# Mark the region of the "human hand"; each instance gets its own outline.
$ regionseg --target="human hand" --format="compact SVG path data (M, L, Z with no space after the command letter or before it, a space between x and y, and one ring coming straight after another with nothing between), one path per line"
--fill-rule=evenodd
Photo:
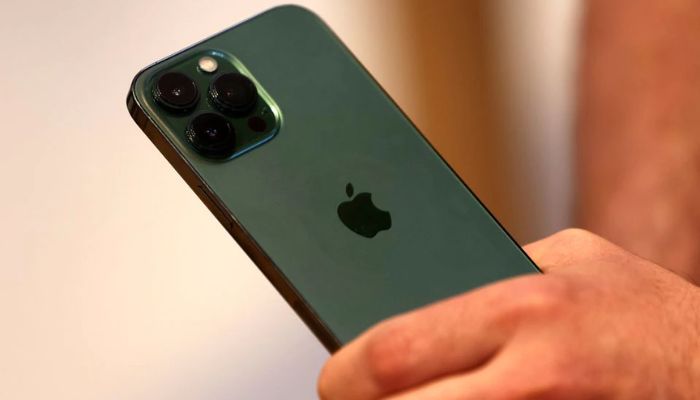
M700 399L700 289L663 268L633 255L594 235L580 230L567 230L525 247L527 252L546 274L520 277L493 284L385 321L372 328L336 353L324 368L317 383L321 400L412 400L621 399Z

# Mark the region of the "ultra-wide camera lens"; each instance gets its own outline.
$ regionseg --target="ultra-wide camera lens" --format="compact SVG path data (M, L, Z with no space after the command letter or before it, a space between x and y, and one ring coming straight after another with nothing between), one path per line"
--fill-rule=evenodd
M255 84L247 77L239 73L229 73L218 76L212 83L209 89L209 93L215 105L224 111L238 115L244 114L252 109L256 105L258 94Z
M158 78L153 91L154 98L161 104L173 110L184 111L193 107L197 102L199 98L199 93L195 82L184 74L176 72L168 72Z
M235 133L233 127L223 116L213 113L204 113L195 117L190 123L187 129L186 134L187 139L197 151L206 156L216 158L224 158L230 156L235 151Z

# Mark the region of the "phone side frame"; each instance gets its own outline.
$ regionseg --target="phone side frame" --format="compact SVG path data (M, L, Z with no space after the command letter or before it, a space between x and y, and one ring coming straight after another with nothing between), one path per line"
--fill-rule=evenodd
M278 268L269 256L239 222L226 206L216 195L166 135L161 132L153 121L145 112L134 94L134 86L138 78L146 70L142 70L136 76L133 81L126 100L129 112L135 122L211 212L250 258L267 279L274 287L330 353L335 353L341 346L340 341L314 311L302 296Z

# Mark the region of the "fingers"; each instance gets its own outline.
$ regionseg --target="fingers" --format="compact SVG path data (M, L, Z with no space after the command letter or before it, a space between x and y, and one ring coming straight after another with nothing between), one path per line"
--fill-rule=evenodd
M438 378L475 369L482 365L495 355L511 335L518 321L516 310L531 302L520 294L531 293L532 277L523 277L483 288L392 319L375 327L339 351L326 365L319 380L319 393L322 400L341 400L345 399L362 400L377 399L426 382ZM529 296L533 303L541 303L540 299Z
M503 392L499 392L499 388L503 388L503 380L494 368L487 366L485 368L462 374L454 375L439 379L426 384L383 399L384 400L490 400L505 399Z
M381 399L384 400L515 400L538 399L563 399L580 398L593 399L602 397L596 388L596 384L590 382L591 372L583 372L586 368L578 366L558 355L550 354L552 349L538 340L534 343L530 340L516 341L510 343L489 363L476 370L444 377Z

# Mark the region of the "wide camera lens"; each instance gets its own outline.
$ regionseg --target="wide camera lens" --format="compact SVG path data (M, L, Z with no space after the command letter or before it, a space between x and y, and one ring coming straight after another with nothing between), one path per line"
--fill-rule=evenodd
M213 113L204 113L195 117L190 123L187 129L186 134L187 139L197 151L206 156L216 158L224 158L230 156L235 151L235 133L233 127L223 116Z
M199 93L196 85L194 81L184 74L176 72L168 72L158 78L153 91L154 98L161 104L173 110L184 111L193 107L197 102L199 98Z
M255 84L247 77L239 73L229 73L218 76L212 83L209 89L209 93L215 105L224 111L238 115L244 114L252 109L256 105L258 94Z

